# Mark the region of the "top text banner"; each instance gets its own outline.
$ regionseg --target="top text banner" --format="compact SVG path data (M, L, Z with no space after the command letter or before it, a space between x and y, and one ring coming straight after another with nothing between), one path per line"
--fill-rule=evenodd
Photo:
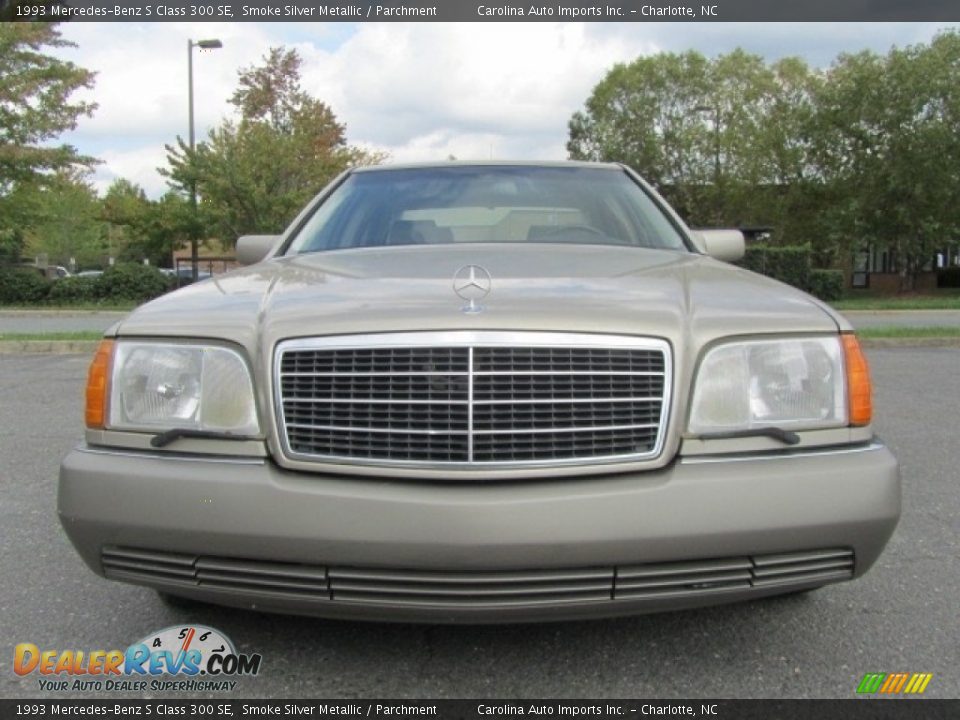
M366 0L277 0L255 1L218 0L208 3L201 0L26 0L0 0L0 20L40 21L151 22L210 21L289 22L492 21L692 22L845 21L960 21L960 2L956 0L761 0L708 0L704 2L621 0L566 0L521 2L517 0L380 0L373 2Z

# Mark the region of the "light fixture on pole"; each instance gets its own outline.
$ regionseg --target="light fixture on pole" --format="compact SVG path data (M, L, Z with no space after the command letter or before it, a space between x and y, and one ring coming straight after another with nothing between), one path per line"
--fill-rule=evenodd
M192 39L188 39L188 91L189 121L189 144L191 164L193 164L195 145L194 111L193 72L192 52L194 47L198 47L204 50L210 50L222 48L222 42L218 39L205 39L194 42ZM192 216L192 223L190 231L192 279L195 283L198 278L198 242L196 224L197 226L197 202L196 181L191 166L190 192L190 197Z

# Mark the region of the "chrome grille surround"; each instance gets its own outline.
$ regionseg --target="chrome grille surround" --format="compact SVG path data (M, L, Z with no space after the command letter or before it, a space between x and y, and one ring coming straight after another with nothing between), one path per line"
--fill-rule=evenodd
M650 461L659 457L663 449L672 395L673 365L670 345L662 339L618 335L487 331L436 331L291 339L276 344L273 360L274 399L278 434L284 458L299 463L451 471L571 468Z

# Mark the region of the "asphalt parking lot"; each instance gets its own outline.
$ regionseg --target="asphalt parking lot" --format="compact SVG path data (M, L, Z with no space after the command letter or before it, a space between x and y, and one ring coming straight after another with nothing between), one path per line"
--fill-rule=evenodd
M35 676L20 679L10 669L15 644L26 641L48 649L120 649L155 630L190 621L222 629L243 652L263 654L261 675L243 680L232 697L300 697L489 698L578 697L584 698L763 697L850 698L864 672L933 672L927 697L960 697L960 474L957 470L960 348L896 348L869 351L876 386L875 427L903 463L904 515L890 544L876 566L862 579L804 595L686 612L590 622L492 627L463 627L366 624L267 615L201 606L182 611L168 608L149 590L104 581L85 568L63 534L55 517L56 474L60 459L81 437L83 380L89 358L75 355L0 355L0 570L0 696L6 698L96 696L82 693L41 693Z

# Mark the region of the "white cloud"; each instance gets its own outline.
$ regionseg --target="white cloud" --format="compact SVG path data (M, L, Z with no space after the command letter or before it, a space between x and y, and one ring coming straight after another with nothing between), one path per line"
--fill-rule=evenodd
M410 141L435 133L507 137L548 133L563 137L569 115L579 106L606 69L616 61L656 48L650 41L628 42L623 39L599 40L591 36L583 24L424 24L364 25L336 51L305 53L305 86L319 97L327 99L347 125L350 137L386 147L410 144L403 152L404 156L420 144Z
M198 138L233 110L227 102L235 87L238 69L258 63L271 45L295 46L303 58L303 88L328 103L347 128L348 141L389 152L394 161L483 158L564 158L569 116L582 106L593 87L613 64L663 49L675 51L693 48L711 56L741 47L769 58L798 53L813 64L826 65L837 53L869 47L882 52L894 43L902 45L930 39L937 27L929 24L671 24L649 23L594 24L532 23L459 23L359 24L350 31L341 26L319 23L288 25L267 23L135 24L70 23L61 27L64 35L80 46L61 54L99 73L93 96L100 106L94 118L85 120L65 140L106 161L96 172L96 184L102 188L118 175L140 182L151 195L159 195L166 185L153 168L164 163L163 145L187 134L186 39L216 37L223 41L224 49L194 54L195 107Z
M103 193L115 179L124 178L141 186L150 197L158 197L168 189L165 180L155 169L166 165L166 157L163 144L145 146L130 150L106 150L100 154L101 164L94 169L93 184L98 191Z
M92 119L80 119L78 130L65 136L66 140L103 161L94 170L93 183L103 192L115 178L124 177L141 185L149 195L157 197L168 187L155 168L166 165L164 143L174 144L176 136L188 137L187 39L219 38L224 48L210 51L193 50L194 72L195 126L198 139L232 110L227 102L236 85L237 70L257 61L275 41L265 32L270 26L250 23L154 24L119 24L73 23L62 27L63 35L79 47L59 52L61 56L97 73L95 89L81 93L99 105Z
M207 51L194 48L195 112L197 128L204 128L217 122L228 111L227 100L235 87L237 67L254 61L270 45L260 26L248 23L183 25L158 23L150 25L77 23L64 28L64 34L79 45L77 49L63 53L79 64L98 73L93 97L99 105L94 121L83 122L84 135L105 139L162 134L169 142L175 134L187 135L187 40L215 37L223 41L224 49Z

